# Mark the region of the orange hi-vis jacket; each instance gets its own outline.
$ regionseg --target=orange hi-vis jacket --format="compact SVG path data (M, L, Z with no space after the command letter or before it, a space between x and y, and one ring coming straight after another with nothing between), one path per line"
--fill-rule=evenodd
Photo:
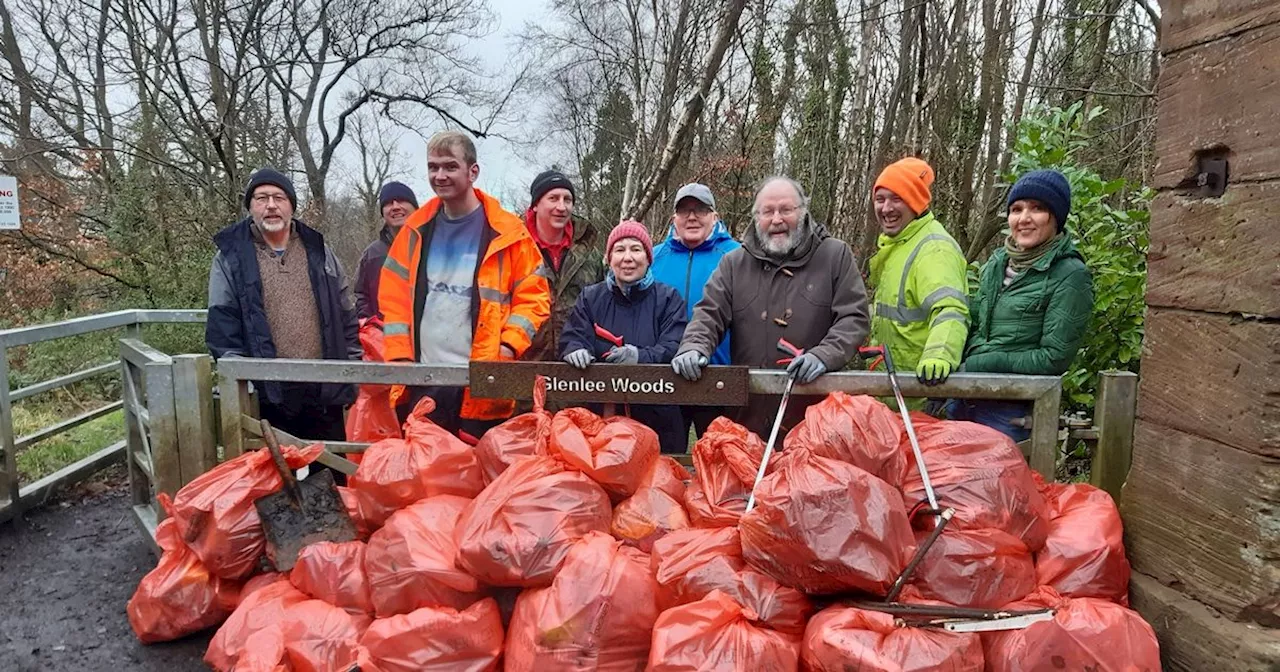
M482 253L477 269L472 300L473 338L470 356L472 360L500 360L500 345L506 345L519 357L528 349L535 334L550 314L551 304L548 271L544 268L542 256L522 220L501 208L496 199L476 189L488 223L481 240ZM430 244L435 218L442 205L437 196L411 214L392 243L381 271L378 301L384 320L385 357L389 361L403 360L418 361L419 345L416 332L421 320L427 290L425 277L426 249ZM467 388L460 415L466 419L488 420L509 417L514 411L513 400L472 398Z

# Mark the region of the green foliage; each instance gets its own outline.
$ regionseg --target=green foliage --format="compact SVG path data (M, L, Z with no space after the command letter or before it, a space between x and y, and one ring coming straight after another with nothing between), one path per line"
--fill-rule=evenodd
M1107 180L1078 159L1090 146L1091 138L1086 130L1089 122L1105 113L1099 106L1085 111L1079 103L1066 108L1050 108L1032 112L1020 123L1009 174L1004 177L1011 182L1026 171L1043 168L1056 168L1065 174L1072 186L1072 213L1067 221L1069 229L1092 274L1094 295L1093 316L1082 347L1064 379L1064 400L1073 411L1093 408L1099 371L1108 370L1138 371L1142 345L1150 213L1149 207L1154 191L1123 179Z
M24 485L34 481L88 456L124 438L123 412L119 410L37 443L17 454L16 459L21 481ZM66 419L70 414L61 414L48 407L29 409L21 405L14 408L15 432L20 436L38 430Z

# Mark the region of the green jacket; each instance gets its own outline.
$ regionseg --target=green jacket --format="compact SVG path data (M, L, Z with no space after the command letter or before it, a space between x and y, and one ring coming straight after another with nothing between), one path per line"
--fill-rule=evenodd
M1064 236L1062 241L1030 268L1014 278L1007 287L1002 285L1008 256L1003 247L997 250L982 269L978 293L973 306L974 323L967 343L964 371L1051 375L1060 375L1066 372L1078 350L1090 321L1093 305L1091 274L1069 236Z
M932 213L926 213L913 221L895 237L880 235L878 241L879 249L870 262L869 284L874 288L871 325L871 344L888 346L893 356L895 367L903 373L913 372L922 358L939 358L959 366L968 332L969 314L966 292L966 261L958 245Z
M527 361L558 361L561 355L557 350L561 332L584 287L603 281L604 277L603 255L595 249L595 231L589 223L574 219L574 242L563 254L559 269L555 270L548 252L540 247L544 260L544 269L549 275L552 306L551 315L535 335L531 345L522 358Z

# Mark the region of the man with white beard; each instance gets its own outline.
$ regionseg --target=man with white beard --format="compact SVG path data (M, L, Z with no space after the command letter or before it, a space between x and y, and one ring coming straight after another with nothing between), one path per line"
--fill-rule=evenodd
M779 359L785 356L776 349L780 338L805 351L784 365L800 385L811 383L824 373L844 368L869 333L868 298L852 251L846 243L830 236L824 226L812 219L801 185L787 177L772 177L763 182L755 197L754 223L744 235L743 247L723 257L698 302L672 365L677 374L695 381L727 330L732 330L730 363L758 368L780 368ZM737 421L760 434L768 432L778 405L777 397L752 397L750 404L739 411ZM802 411L821 397L793 397L782 425L785 431L804 416Z
M354 300L342 267L321 234L292 216L297 208L296 190L288 177L270 168L261 168L250 177L243 199L249 216L214 235L217 250L210 270L206 344L214 358L232 357L361 360ZM258 384L261 416L288 433L303 439L344 440L343 407L355 400L353 385L267 382Z

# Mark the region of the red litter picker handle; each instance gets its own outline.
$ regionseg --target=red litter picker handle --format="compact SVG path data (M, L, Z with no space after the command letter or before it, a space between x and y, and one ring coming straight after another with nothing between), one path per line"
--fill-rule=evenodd
M788 364L796 358L804 354L805 350L796 346L788 341L784 338L780 338L776 346L778 351L783 353L788 356L777 360L777 364Z
M614 334L598 324L594 324L594 331L596 336L618 347L624 346L623 338Z
M889 374L895 374L896 372L889 350L886 346L865 346L858 349L859 354L865 361L869 362L868 370L875 370L877 361L883 361Z

